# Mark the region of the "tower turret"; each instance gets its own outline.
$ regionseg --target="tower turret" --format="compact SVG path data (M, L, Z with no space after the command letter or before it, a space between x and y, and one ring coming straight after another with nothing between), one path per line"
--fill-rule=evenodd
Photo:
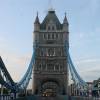
M63 31L68 32L70 31L68 29L69 25L68 21L66 15L66 14L65 12L65 17L63 21Z
M34 31L39 31L40 27L40 24L38 16L38 11L37 14L34 24Z
M45 95L50 96L50 94L55 95L67 95L68 93L68 61L66 57L65 59L66 54L65 47L65 43L66 39L68 41L68 31L67 29L68 25L66 15L64 21L64 22L65 23L61 24L56 14L55 10L51 8L48 12L46 16L42 22L43 23L39 23L38 13L35 22L34 39L34 41L38 42L38 46L36 47L35 58L35 62L33 72L33 94L38 95ZM63 30L63 26L65 30L64 32ZM66 42L68 43L70 42Z

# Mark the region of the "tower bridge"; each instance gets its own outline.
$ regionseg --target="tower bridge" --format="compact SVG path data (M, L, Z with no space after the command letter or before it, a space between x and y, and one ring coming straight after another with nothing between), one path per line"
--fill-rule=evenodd
M26 90L32 75L32 71L33 73L32 93L35 96L28 97L31 98L38 98L38 100L41 100L46 97L46 100L51 100L50 98L54 98L52 100L57 100L59 98L58 100L64 100L65 100L64 97L67 100L72 100L70 99L72 98L68 99L68 96L71 95L69 89L69 84L68 86L69 80L69 71L70 71L74 86L74 88L77 92L76 96L78 95L79 96L81 95L80 99L78 98L80 97L74 97L79 99L77 100L82 100L82 97L87 96L88 91L88 87L87 83L83 80L77 72L73 63L70 56L69 49L69 25L66 14L65 15L63 22L64 23L61 23L56 15L55 11L52 9L50 9L47 14L42 23L40 23L39 18L37 13L37 15L34 24L34 30L33 34L35 38L34 37L33 50L33 54L28 68L25 74L21 80L19 82L15 83L12 79L3 62L1 56L0 59L0 84L8 89L13 93L15 94L15 98L16 97L16 93L21 93L21 92ZM92 100L93 99L85 98L84 100L90 100Z
M36 49L35 65L33 71L34 78L33 83L33 93L36 94L42 94L46 92L44 91L49 91L49 90L54 92L58 94L69 94L67 93L68 85L68 62L66 57L65 56L65 52L67 52L63 49L65 48L64 43L66 40L69 41L68 38L68 33L69 35L68 28L68 24L66 16L65 17L63 24L61 24L55 13L55 11L51 10L49 10L47 15L44 19L42 23L39 22L38 14L37 16L34 25L34 29L35 43L37 43L38 47ZM68 41L67 44L69 44ZM66 38L65 36L66 34Z

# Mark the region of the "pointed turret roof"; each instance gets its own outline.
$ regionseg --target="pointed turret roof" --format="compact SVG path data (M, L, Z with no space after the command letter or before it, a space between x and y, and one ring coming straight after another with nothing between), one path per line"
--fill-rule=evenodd
M38 16L38 11L37 14L34 24L40 24Z
M65 17L63 23L64 24L65 24L69 25L66 15L66 14L65 12Z
M46 25L48 24L51 19L55 25L56 23L56 27L58 30L62 29L62 25L56 15L54 9L49 9L47 16L46 16L41 24L41 29L46 29Z

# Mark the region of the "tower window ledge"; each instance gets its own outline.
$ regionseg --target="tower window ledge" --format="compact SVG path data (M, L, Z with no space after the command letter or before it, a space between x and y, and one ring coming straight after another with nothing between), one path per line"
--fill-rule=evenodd
M56 42L56 40L54 39L47 39L46 42L52 44Z

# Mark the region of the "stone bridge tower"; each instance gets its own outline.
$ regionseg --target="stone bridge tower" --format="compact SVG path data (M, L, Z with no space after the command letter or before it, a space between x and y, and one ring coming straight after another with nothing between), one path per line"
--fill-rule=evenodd
M37 13L36 19L34 23L34 40L37 44L38 45L36 49L35 63L33 71L33 94L38 95L51 95L48 93L55 93L58 95L67 95L68 83L68 63L66 58L65 47L64 49L65 43L66 40L69 48L69 32L68 27L69 25L67 20L66 13L62 25L56 15L54 10L52 9L50 9L47 14L42 23L40 23L38 16L38 14Z

